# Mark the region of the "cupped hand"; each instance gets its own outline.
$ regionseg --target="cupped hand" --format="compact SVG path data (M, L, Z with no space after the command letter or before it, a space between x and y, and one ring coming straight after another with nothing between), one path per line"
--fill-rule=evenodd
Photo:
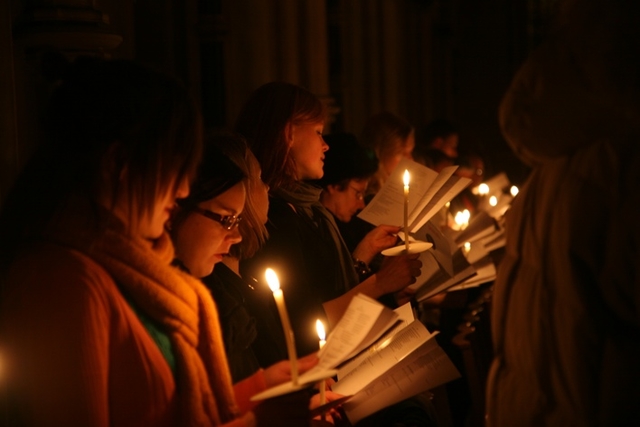
M291 381L291 365L289 360L283 360L272 365L265 369L264 370L264 376L267 387L271 387L286 382ZM313 367L318 363L318 359L317 354L313 353L304 357L297 359L298 373L301 374L307 371Z
M397 234L400 231L401 227L388 225L380 225L365 235L352 254L354 258L361 260L368 264L381 251L396 245L398 239Z
M380 269L376 274L376 284L383 294L397 292L416 282L416 277L421 274L422 263L419 259L419 254L409 254L390 257L385 257Z

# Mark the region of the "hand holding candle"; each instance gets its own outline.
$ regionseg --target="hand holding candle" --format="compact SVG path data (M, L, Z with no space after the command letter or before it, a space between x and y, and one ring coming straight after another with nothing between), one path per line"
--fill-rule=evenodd
M282 324L287 346L288 354L291 366L292 383L297 385L298 381L298 372L296 351L293 331L291 327L286 307L282 290L280 288L279 280L273 269L268 268L265 274L267 282L273 293Z
M404 189L404 226L405 248L407 255L409 252L409 241L408 218L408 208L409 186L410 176L408 170L405 170L403 177Z

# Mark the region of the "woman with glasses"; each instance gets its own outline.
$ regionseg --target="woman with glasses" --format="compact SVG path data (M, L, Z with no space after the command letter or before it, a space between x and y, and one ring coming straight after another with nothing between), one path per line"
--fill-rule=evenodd
M214 302L202 283L170 265L175 250L164 227L179 198L186 197L202 153L200 115L181 84L169 77L129 61L101 61L88 58L68 67L57 83L46 116L42 144L18 178L4 203L0 219L1 265L0 349L3 365L3 399L0 416L8 425L127 426L229 425L244 426L265 423L266 406L241 416L228 370ZM225 219L228 228L234 220Z
M352 253L353 263L362 281L372 274L370 264L381 251L395 245L397 241L397 233L401 230L400 226L382 225L374 228L361 239L354 240L360 236L352 235L348 224L357 213L365 207L364 197L370 180L378 169L378 159L373 151L362 146L353 134L343 133L337 133L324 136L325 141L331 148L325 153L324 168L324 175L318 182L323 190L320 196L320 202L334 217L341 234L348 247L353 247Z
M247 203L249 199L266 199L266 186L260 182L259 169L249 167L251 154L243 140L232 134L218 134L207 137L202 163L187 197L178 201L178 206L169 226L176 250L174 263L183 270L202 280L212 294L217 306L222 335L238 403L242 409L251 409L255 403L248 401L251 396L261 390L291 380L290 362L281 356L276 363L263 370L257 361L252 344L256 337L258 329L254 316L255 303L250 307L245 297L253 284L247 283L230 271L221 272L224 268L222 261L231 258L232 247L243 240L240 227L245 221L244 214L248 216L248 223L255 225L256 203ZM271 423L290 422L300 416L299 407L308 408L310 395L306 393L290 395L278 411L276 402L270 402ZM298 360L299 368L302 373L317 363L317 357L313 354ZM268 301L274 300L271 295L256 291L252 299L266 297ZM272 317L268 322L274 329L281 328ZM280 338L278 335L262 332L264 336ZM212 273L216 265L223 265L216 273Z

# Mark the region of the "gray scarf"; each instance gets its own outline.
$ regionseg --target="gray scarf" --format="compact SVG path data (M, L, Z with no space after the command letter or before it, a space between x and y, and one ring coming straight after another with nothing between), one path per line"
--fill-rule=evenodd
M326 230L333 240L340 264L342 275L342 283L336 285L336 289L341 289L345 292L357 285L359 281L357 274L353 266L353 261L350 253L342 237L332 214L321 204L319 200L322 189L312 184L298 180L292 188L288 189L281 188L274 190L274 194L295 206L295 207L300 214L319 224L320 228Z

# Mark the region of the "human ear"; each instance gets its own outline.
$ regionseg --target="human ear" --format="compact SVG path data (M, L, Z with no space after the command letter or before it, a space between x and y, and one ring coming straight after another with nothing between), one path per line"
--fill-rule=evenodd
M326 186L326 189L327 193L331 195L335 195L337 193L341 192L341 190L339 186L334 184L330 184Z
M291 122L287 122L285 126L284 131L285 138L287 142L288 147L292 147L294 140L294 126Z

